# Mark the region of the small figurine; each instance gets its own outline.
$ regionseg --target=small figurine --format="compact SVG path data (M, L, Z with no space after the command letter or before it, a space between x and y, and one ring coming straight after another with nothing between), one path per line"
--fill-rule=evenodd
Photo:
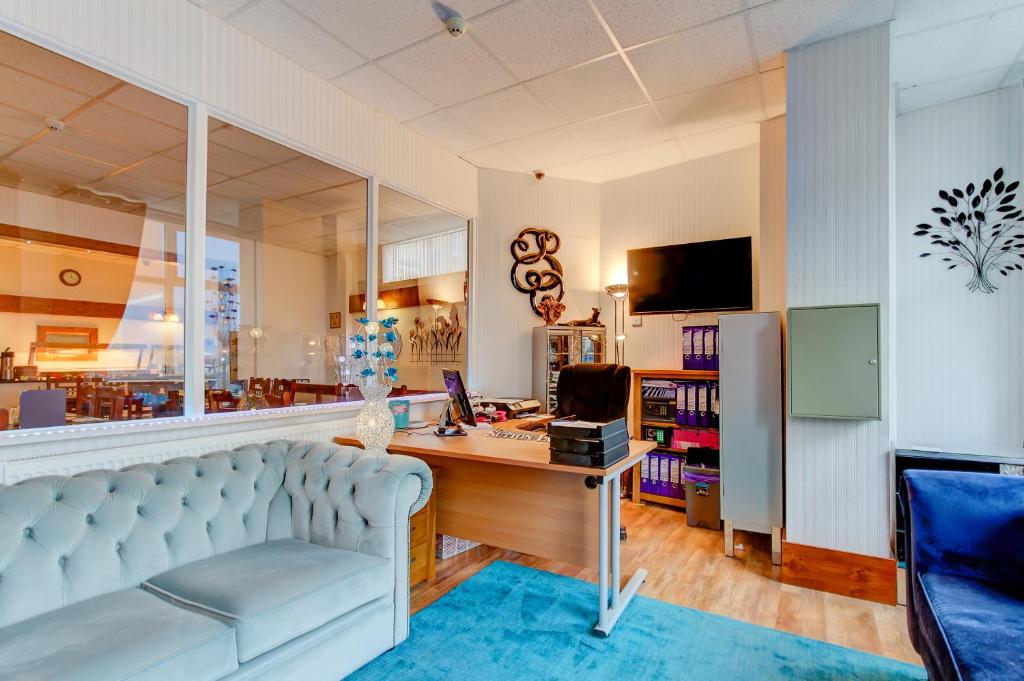
M537 304L537 308L547 326L554 325L565 310L566 306L551 295L547 294L542 297L541 301Z
M566 323L567 326L581 327L592 326L602 326L599 318L601 311L601 307L593 307L591 316L586 319L573 320Z

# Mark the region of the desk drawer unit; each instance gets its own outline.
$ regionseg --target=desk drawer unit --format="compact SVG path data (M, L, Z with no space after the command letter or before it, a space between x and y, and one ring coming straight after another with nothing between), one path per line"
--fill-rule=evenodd
M434 539L436 532L436 501L438 493L438 479L439 469L432 467L433 491L426 505L410 518L410 587L427 580L433 579L436 573L436 559L434 549Z

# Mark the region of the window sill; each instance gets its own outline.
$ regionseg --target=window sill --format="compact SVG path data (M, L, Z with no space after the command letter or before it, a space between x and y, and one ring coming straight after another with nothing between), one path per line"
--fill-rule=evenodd
M0 431L0 450L5 446L32 445L73 440L116 437L123 434L145 434L189 429L252 423L264 427L272 425L276 420L283 424L298 417L323 417L330 414L353 415L362 408L364 401L354 401L341 403L328 403L236 412L208 414L192 417L174 417L155 419L145 419L63 426L59 427ZM393 397L388 400L407 400L412 404L420 403L443 402L448 398L447 393L442 392Z

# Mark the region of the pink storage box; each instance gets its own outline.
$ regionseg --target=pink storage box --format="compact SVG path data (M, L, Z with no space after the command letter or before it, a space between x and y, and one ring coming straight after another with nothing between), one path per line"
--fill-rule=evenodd
M677 449L686 449L692 447L702 447L719 448L720 439L718 432L714 431L689 429L685 428L678 428L673 431L671 443L672 448Z

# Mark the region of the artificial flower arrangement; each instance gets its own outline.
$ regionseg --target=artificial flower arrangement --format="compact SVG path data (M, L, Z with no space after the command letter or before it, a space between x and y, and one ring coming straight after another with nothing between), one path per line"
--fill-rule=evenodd
M362 332L354 334L350 339L353 347L352 355L357 367L362 366L357 375L365 403L356 420L356 435L366 449L386 450L395 428L394 419L386 400L399 374L393 364L397 360L393 345L398 337L394 328L398 321L396 316L373 322L364 316L356 320L363 326Z

